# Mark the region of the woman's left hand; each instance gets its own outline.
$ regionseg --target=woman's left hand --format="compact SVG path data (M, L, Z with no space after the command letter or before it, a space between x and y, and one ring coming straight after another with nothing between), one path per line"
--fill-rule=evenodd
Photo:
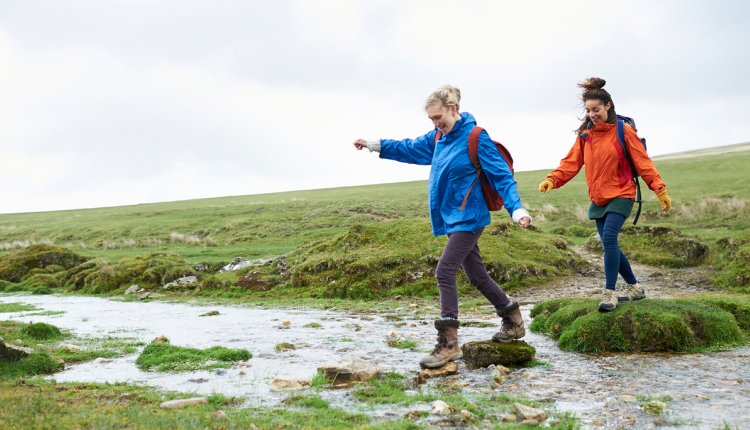
M528 228L531 224L531 218L529 217L523 217L518 221L518 225L522 228Z

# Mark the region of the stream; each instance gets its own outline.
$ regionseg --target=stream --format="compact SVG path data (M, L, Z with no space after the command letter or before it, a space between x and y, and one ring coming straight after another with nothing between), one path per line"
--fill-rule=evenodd
M70 366L50 377L60 382L124 382L195 394L219 393L246 399L247 405L275 407L290 393L270 391L273 378L311 380L319 363L352 359L366 360L384 371L393 371L411 377L419 370L418 361L435 343L433 323L406 305L390 314L362 315L351 313L304 309L270 309L245 306L123 301L93 297L10 295L0 295L0 302L18 302L34 305L45 311L65 312L53 315L36 315L39 311L0 313L0 320L49 323L83 337L112 337L131 338L147 343L159 336L166 336L173 345L201 348L217 346L248 349L253 356L248 362L228 369L179 373L143 372L135 366L136 353L101 363L90 362ZM606 429L633 428L637 429L732 428L750 428L750 348L699 354L617 354L593 356L559 350L555 341L527 330L525 340L537 349L537 358L546 365L513 370L499 387L493 386L493 371L489 369L468 370L461 362L458 375L447 378L459 381L464 391L497 392L544 402L559 411L569 411L581 419L583 428ZM489 339L495 328L468 327L459 329L459 342ZM329 390L319 395L329 398L332 405L348 410L356 403L347 399L347 390ZM390 332L419 343L417 351L393 349L385 341ZM668 405L666 413L657 416L647 413L641 404L648 400L660 400ZM417 407L400 408L387 405L371 413L393 419ZM283 342L294 344L295 350L277 352L275 346ZM528 328L530 305L521 308ZM219 312L218 316L198 317L211 309ZM465 320L482 321L485 316L469 315ZM317 322L321 327L305 326Z

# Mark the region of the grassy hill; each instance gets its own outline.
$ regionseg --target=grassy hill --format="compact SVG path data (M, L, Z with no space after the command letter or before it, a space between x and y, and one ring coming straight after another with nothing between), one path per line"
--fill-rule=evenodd
M287 255L288 270L260 270L248 283L267 291L277 288L316 289L317 294L350 297L371 297L371 292L420 294L426 290L445 238L434 238L430 235L425 181L403 183L231 197L94 209L0 215L0 255L10 255L38 243L63 247L97 263L78 274L124 266L158 252L180 260L182 266L195 266L200 263L209 268L198 272L206 289L236 284L241 280L214 273L217 267L239 256L250 259ZM634 257L653 264L669 264L682 258L679 250L687 240L697 242L708 250L708 257L689 264L709 264L717 270L717 284L742 291L750 284L750 272L745 263L750 252L750 191L745 172L750 163L750 145L734 146L725 151L698 152L688 156L661 157L656 162L675 206L670 214L661 214L655 196L643 186L645 201L639 226L623 236L623 247L632 251L648 249ZM568 248L569 244L584 245L595 231L593 223L585 218L588 201L583 173L561 189L543 195L535 188L549 171L517 172L519 190L537 229L525 233L507 223L507 212L498 213L480 245L495 275L512 285L538 284L576 270L582 263ZM73 278L68 274L54 286L62 287ZM190 270L170 271L175 277ZM123 285L112 285L104 290L115 290ZM659 259L670 252L674 258Z

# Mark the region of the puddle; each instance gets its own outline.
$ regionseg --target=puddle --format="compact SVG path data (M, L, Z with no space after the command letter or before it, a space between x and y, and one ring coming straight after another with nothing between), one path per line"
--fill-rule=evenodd
M413 376L418 369L418 361L434 344L435 336L431 321L415 316L414 310L407 307L396 312L404 320L394 321L386 315L362 316L337 312L303 309L262 309L238 306L214 306L152 302L123 302L91 297L29 296L0 296L0 302L21 302L34 305L46 311L63 311L56 315L31 315L36 312L0 313L0 319L45 322L74 331L78 336L135 338L147 343L161 335L168 337L173 345L201 348L220 346L248 349L254 356L245 367L240 366L218 371L200 371L176 374L140 371L134 364L137 355L124 356L107 363L85 363L71 366L53 377L56 381L123 382L156 386L171 390L201 394L217 393L245 398L250 405L275 406L289 394L269 391L272 379L312 379L320 362L354 359L367 360L383 370ZM525 340L537 349L537 358L549 365L513 371L495 392L542 401L561 411L569 411L582 419L584 428L683 428L722 429L725 422L732 428L750 428L750 348L715 353L674 355L660 354L640 354L591 356L561 351L551 339L527 331ZM492 372L486 369L469 371L461 364L457 379L465 386L464 391L489 391L492 386ZM385 340L390 331L419 343L419 351L398 350L387 346ZM467 327L459 330L461 343L490 338L495 328ZM328 390L320 394L335 405L350 410L359 404L348 399L346 390ZM639 403L646 397L668 403L667 412L659 418L646 413ZM391 405L366 410L371 415L404 414ZM293 343L298 349L282 352L275 351L276 345L283 342ZM198 317L209 310L219 310L219 316ZM523 312L528 328L530 307L525 306ZM279 328L284 320L292 322L289 329ZM303 326L317 322L321 328Z

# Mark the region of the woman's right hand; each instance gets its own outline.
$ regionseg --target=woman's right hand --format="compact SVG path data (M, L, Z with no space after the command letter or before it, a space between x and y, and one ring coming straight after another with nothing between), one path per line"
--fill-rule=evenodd
M354 145L357 150L367 149L368 145L366 140L362 139L358 139L354 141Z
M554 185L554 181L550 178L548 178L541 182L538 188L540 192L546 193L553 189Z

